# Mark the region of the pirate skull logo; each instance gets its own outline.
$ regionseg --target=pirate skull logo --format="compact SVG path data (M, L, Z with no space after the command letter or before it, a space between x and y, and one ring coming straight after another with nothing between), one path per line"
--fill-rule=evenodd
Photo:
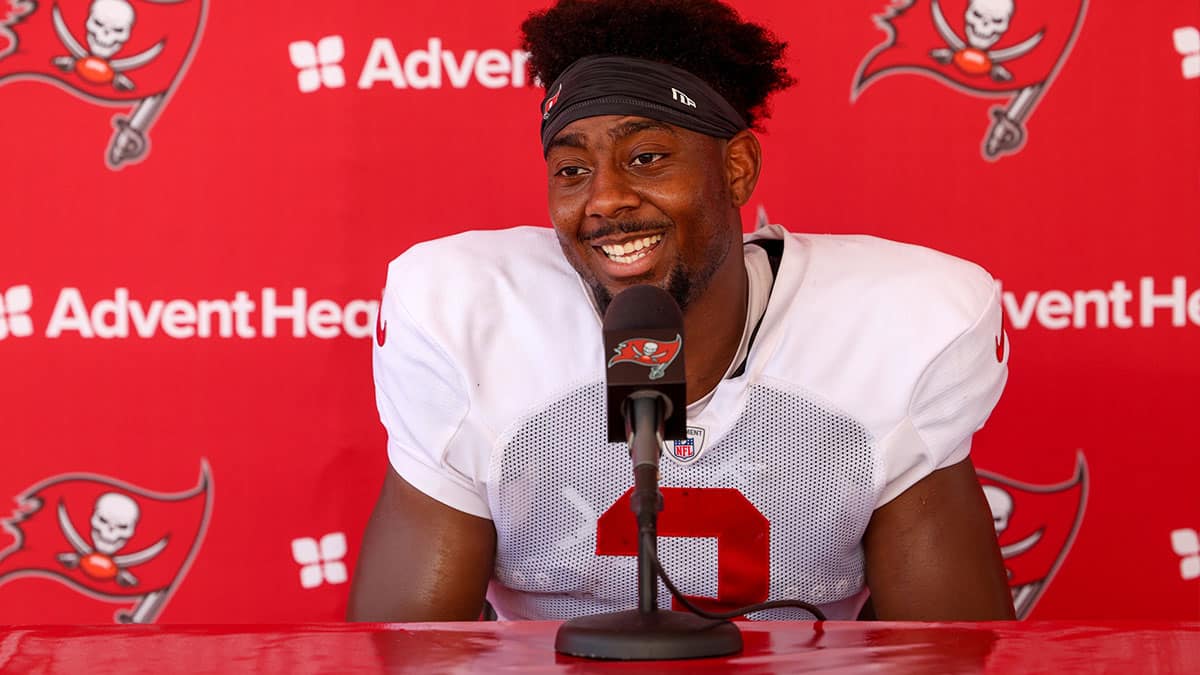
M140 513L139 507L133 499L118 493L107 493L98 497L90 523L92 527L92 541L96 549L105 554L112 555L125 546L129 539L133 536Z
M952 64L965 74L972 76L986 75L998 82L1008 82L1014 77L1001 63L1016 59L1028 53L1041 42L1045 31L1041 31L1016 45L1001 49L990 49L1008 32L1016 8L1013 0L971 0L967 8L964 19L965 40L952 29L937 0L932 0L931 7L936 30L947 47L930 50L930 57L941 65Z
M1008 492L999 486L987 485L982 488L992 515L997 537L1001 536L1009 527L1014 509L1014 499ZM1008 559L1024 553L1029 550L1041 540L1044 530L1038 529L1029 535L1016 542L1001 546L1001 551L1003 558Z
M112 57L129 39L136 17L133 7L125 0L94 0L90 8L89 16L86 23L87 36L86 40L92 55L107 59Z
M986 50L992 46L1008 31L1013 13L1015 9L1013 0L972 0L965 13L965 32L968 43L973 47L980 50Z
M985 485L983 489L986 500L992 513L995 530L998 537L1006 530L1013 510L1013 498L1002 488L992 485Z
M93 0L85 25L87 50L71 33L57 5L51 9L52 19L57 36L69 55L59 56L52 60L53 64L65 72L75 72L81 79L93 84L111 84L117 91L129 91L135 88L134 82L124 73L150 63L164 48L163 40L138 54L118 59L111 58L124 47L131 37L137 14L128 0Z
M121 493L109 492L103 494L97 499L89 522L91 526L91 545L76 531L63 502L58 503L58 518L60 529L73 550L58 554L57 558L60 564L69 569L79 568L90 577L99 580L113 579L122 586L135 586L139 581L127 568L147 562L159 554L167 545L167 537L139 551L121 555L114 555L124 548L135 533L140 514L140 508L132 498Z

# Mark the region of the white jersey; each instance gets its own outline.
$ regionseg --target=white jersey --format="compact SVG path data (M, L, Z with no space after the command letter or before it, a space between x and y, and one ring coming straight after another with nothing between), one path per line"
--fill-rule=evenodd
M784 240L782 261L744 367L732 373L698 406L689 406L689 441L669 443L660 469L665 508L659 518L660 556L670 577L684 593L725 609L772 599L800 599L820 606L830 619L854 619L866 598L862 537L873 512L926 475L967 458L972 435L987 419L1007 380L1007 357L996 282L980 267L929 249L863 236L799 236L774 225L747 237ZM374 358L377 404L388 435L388 456L396 471L418 490L454 508L494 521L498 551L489 597L502 619L557 619L636 607L636 530L628 502L633 470L625 445L606 442L605 355L600 317L550 229L525 227L502 231L471 232L416 245L390 264ZM756 619L808 618L802 609L780 609L753 614ZM659 603L669 608L671 597L660 584Z

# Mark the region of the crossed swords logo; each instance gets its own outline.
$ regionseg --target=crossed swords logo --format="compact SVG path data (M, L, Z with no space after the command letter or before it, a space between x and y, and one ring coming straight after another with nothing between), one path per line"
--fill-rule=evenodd
M75 71L82 79L94 84L111 84L117 91L132 91L135 87L133 81L123 73L150 63L164 49L164 40L135 55L118 59L106 59L105 55L94 53L98 50L96 45L91 51L84 48L78 40L71 34L56 4L52 9L52 19L57 36L70 54L53 58L53 64L65 72ZM112 54L122 47L132 26L133 19L132 8L128 8L128 18L116 27L122 30L117 34L125 38L113 36L103 50ZM108 26L97 24L98 30L112 32ZM89 25L97 19L94 13L89 19ZM89 30L91 39L96 35Z
M932 0L931 7L935 29L948 47L931 50L930 57L940 64L953 64L966 74L974 76L987 75L996 82L1006 82L1013 79L1012 74L1001 64L1024 56L1040 44L1044 36L1044 31L1040 31L1016 45L1000 49L988 49L970 45L956 34L945 17L938 0ZM993 107L990 112L994 120L983 144L984 157L993 159L1021 148L1026 134L1024 122L1031 112L1045 85L1035 84L1021 89L1006 107ZM970 39L970 26L966 26L967 34ZM1010 2L1007 8L1012 9Z
M1000 64L1022 57L1036 47L1044 38L1044 31L1040 31L1029 38L1014 46L1001 49L990 50L968 45L953 31L943 13L938 0L932 0L931 6L935 27L939 35L948 47L932 50L929 55L940 64L947 65L952 63L966 74L973 76L987 74L998 83L1012 80L1012 74Z
M92 518L92 546L82 537L71 522L64 503L60 502L57 509L58 525L73 551L58 554L57 561L68 569L80 569L91 578L102 581L113 579L120 585L128 587L136 585L138 581L128 568L148 562L159 554L167 545L167 536L140 551L119 555L113 555L123 547L133 534L140 512L136 502L128 497L118 493L105 493L97 501Z
M111 58L124 47L129 38L136 20L136 12L127 0L93 0L86 25L88 50L77 40L67 26L57 5L51 8L52 21L57 37L69 54L52 58L52 64L64 72L73 72L86 82L99 85L111 84L114 90L123 92L135 89L136 85L126 72L148 65L164 50L165 40L160 41L142 52L123 58ZM147 131L165 101L165 92L144 97L138 102L128 117L118 116L113 121L116 131L111 142L107 158L110 167L115 168L126 162L137 160L145 154L149 145Z

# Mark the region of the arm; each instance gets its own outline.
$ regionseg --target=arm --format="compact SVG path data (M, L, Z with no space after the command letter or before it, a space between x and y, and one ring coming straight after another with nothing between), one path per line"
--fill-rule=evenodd
M389 464L380 497L368 521L350 593L348 620L355 621L440 621L474 620L479 617L493 566L495 551L495 531L492 521L457 510L427 496L406 483Z
M866 561L866 575L876 616L882 620L952 621L957 620L1011 620L1016 618L990 511L969 458L929 474L874 513L863 539Z

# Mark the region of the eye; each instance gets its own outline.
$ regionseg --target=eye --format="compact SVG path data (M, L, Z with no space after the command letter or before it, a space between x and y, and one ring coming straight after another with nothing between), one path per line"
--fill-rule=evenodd
M646 166L659 160L666 156L665 153L656 153L649 152L636 155L630 163L634 166Z
M583 176L586 171L583 167L571 165L570 166L566 166L556 171L554 175L569 178Z

